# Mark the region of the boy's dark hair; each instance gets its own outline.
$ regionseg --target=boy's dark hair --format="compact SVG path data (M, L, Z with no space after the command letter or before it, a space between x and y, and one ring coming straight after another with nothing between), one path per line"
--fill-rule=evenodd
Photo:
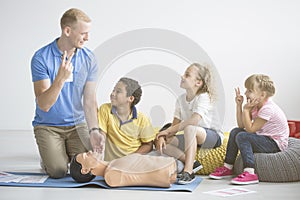
M134 97L134 99L131 105L131 107L132 107L138 103L139 103L140 100L142 95L142 91L141 87L137 81L130 78L124 77L120 79L119 82L121 82L126 85L126 87L127 97L132 96Z
M93 175L90 173L86 174L82 174L81 172L82 166L79 162L77 162L76 158L78 154L77 154L71 159L70 166L70 174L73 179L77 182L82 183L88 182L95 178L95 175Z

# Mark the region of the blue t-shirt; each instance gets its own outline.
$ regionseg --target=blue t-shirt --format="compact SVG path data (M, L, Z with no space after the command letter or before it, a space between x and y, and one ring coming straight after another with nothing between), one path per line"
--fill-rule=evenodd
M55 103L48 112L42 111L36 103L35 117L32 123L33 126L39 125L54 126L71 126L85 121L84 112L82 102L83 93L86 82L91 81L96 82L98 75L98 70L96 60L94 55L88 48L84 48L80 49L77 49L72 59L72 63L74 68L72 76L69 79L64 85ZM56 39L51 43L40 49L35 53L31 61L31 65L32 81L35 82L40 80L49 79L51 84L52 84L58 72L60 66L63 53L58 48Z

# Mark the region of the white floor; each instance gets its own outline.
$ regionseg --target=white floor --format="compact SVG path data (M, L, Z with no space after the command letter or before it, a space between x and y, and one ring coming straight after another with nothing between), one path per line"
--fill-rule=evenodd
M196 200L203 199L207 200L214 199L214 200L227 198L230 199L257 200L276 199L285 200L300 199L300 182L286 183L271 183L261 182L255 185L241 186L235 186L228 184L230 179L217 181L208 179L206 176L202 176L203 180L194 192L171 192L149 191L132 191L116 190L102 189L98 187L90 187L66 189L67 188L56 188L6 187L0 186L0 200L31 198L31 200L40 199L46 200L61 199L86 199L90 200L97 199L110 199L135 200L162 199L166 200L171 199ZM28 131L0 131L0 171L38 172L40 172L39 157L33 134ZM219 197L204 193L204 192L221 189L230 188L232 187L245 188L256 192L255 193L240 195L242 196L223 197Z

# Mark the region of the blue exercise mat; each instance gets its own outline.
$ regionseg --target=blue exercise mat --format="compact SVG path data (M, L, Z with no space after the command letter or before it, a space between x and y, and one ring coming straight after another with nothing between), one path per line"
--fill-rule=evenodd
M72 188L90 186L98 186L102 188L108 189L129 190L138 190L161 191L178 191L193 192L196 188L201 182L202 178L198 176L196 176L196 180L189 184L183 185L182 185L175 183L169 188L153 187L136 186L120 187L113 187L113 188L107 185L104 180L102 176L97 176L96 178L89 182L85 183L78 183L73 180L68 174L66 177L58 179L48 178L47 178L45 182L41 183L29 183L7 182L9 183L4 182L0 182L0 186L6 186L29 187L42 187L65 188ZM43 176L46 174L36 173L26 173L6 172L13 174L21 176L23 175L26 176Z

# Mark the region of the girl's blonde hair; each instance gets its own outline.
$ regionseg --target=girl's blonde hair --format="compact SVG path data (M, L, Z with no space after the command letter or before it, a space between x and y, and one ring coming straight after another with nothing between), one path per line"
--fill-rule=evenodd
M258 85L257 86L261 91L265 91L266 92L268 97L270 97L274 95L275 93L275 87L273 82L270 78L269 76L261 74L254 74L247 78L245 82L245 87L252 90L254 89L254 85Z
M209 95L211 100L213 100L215 97L215 90L213 86L213 83L211 73L208 67L200 64L198 63L194 63L189 66L195 66L198 70L198 74L199 80L202 80L203 84L203 85L197 92L197 94L206 93L206 91Z

